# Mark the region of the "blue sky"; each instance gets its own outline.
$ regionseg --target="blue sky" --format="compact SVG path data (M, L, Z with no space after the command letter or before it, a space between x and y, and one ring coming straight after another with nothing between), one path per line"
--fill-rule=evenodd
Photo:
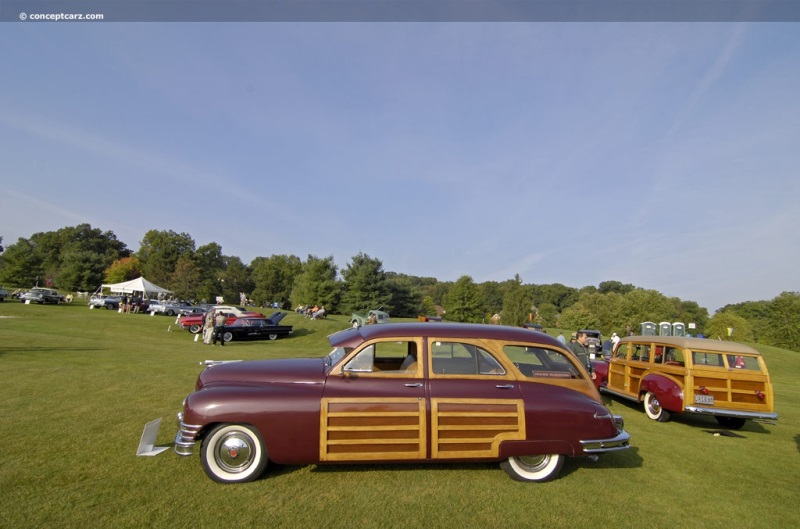
M150 228L189 233L199 246L213 241L248 264L254 257L281 254L332 256L341 269L360 251L381 260L386 270L453 281L466 274L478 282L521 276L524 283L559 283L578 288L614 279L696 302L712 311L729 303L773 298L783 291L800 291L800 235L800 33L795 23L483 23L133 24L3 24L0 48L0 234L8 246L21 237L83 223L113 232L134 251Z

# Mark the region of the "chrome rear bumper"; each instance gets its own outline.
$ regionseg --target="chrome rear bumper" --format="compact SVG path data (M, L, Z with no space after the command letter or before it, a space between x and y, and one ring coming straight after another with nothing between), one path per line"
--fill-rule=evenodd
M583 451L587 454L595 454L622 450L630 448L629 439L630 441L630 435L622 429L615 437L607 439L597 440L583 440L579 441L583 447Z
M753 412L734 410L729 410L718 408L710 408L694 406L687 406L684 410L688 413L738 418L753 420L778 420L778 413L757 412Z

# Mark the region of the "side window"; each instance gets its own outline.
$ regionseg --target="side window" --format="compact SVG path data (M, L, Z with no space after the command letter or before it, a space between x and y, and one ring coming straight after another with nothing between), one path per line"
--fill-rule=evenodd
M397 341L372 343L360 351L344 365L343 371L355 373L404 374L417 374L417 342Z
M621 343L623 344L619 344L614 354L614 358L624 360L627 356L629 348L629 344L625 343Z
M649 362L651 345L635 344L632 350L631 360L641 361L644 362Z
M703 352L692 352L692 361L695 366L708 366L719 367L723 366L722 355L717 353Z
M346 372L366 373L373 372L374 366L374 360L375 350L374 343L362 350L352 359L345 365L343 370Z
M496 374L505 375L506 371L491 354L480 348L476 348L478 355L479 374L486 375L494 375Z
M727 354L726 357L729 369L734 369L751 370L760 371L760 368L757 357L731 354Z
M515 346L505 346L504 351L508 357L526 377L539 378L580 378L580 373L564 352L535 347Z
M675 365L684 366L684 357L682 349L678 348L671 347L667 347L664 354L664 365Z
M475 375L506 375L505 368L489 353L481 348L471 344L455 342L434 341L431 345L432 370L434 374Z

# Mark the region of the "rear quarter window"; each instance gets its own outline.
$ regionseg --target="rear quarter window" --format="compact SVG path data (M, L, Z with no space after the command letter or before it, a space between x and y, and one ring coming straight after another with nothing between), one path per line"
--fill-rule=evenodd
M723 355L719 353L706 352L700 351L694 351L692 354L692 362L694 366L725 367L722 358Z
M507 357L511 360L524 376L534 379L551 378L559 378L568 379L583 378L580 373L566 353L559 351L544 348L525 346L505 346L504 351Z
M761 371L761 368L757 357L743 355L727 354L725 355L729 369Z

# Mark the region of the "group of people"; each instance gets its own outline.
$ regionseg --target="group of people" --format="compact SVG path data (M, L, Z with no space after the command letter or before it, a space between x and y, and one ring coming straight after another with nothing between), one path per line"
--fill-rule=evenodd
M326 318L327 312L324 306L319 307L316 303L312 308L310 305L299 305L296 309L297 314L302 314L306 317L313 319L321 319Z
M557 338L561 343L566 345L586 368L593 380L596 376L593 370L590 356L586 344L588 336L585 332L578 331L572 334L568 345L562 333ZM612 333L611 337L604 342L602 348L604 355L607 350L609 355L620 339L617 333Z
M222 347L226 344L223 337L224 333L224 327L227 321L227 315L220 310L216 310L211 309L205 314L203 328L202 327L203 343L209 345L216 345L216 341L220 341Z
M144 302L143 298L139 296L129 296L126 294L120 299L119 308L119 313L139 313Z

